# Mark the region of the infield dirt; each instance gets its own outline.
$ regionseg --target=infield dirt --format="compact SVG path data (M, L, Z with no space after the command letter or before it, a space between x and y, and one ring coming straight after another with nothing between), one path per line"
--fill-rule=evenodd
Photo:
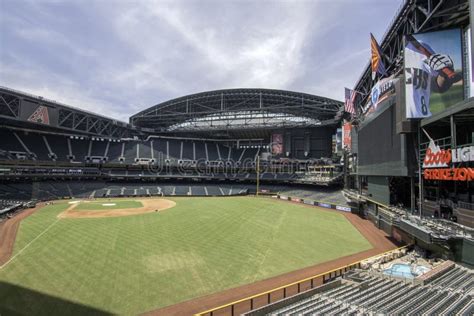
M78 204L73 204L65 211L59 214L57 218L94 218L115 217L136 215L149 213L154 212L160 212L173 207L177 204L173 201L165 199L144 199L142 200L136 200L142 203L142 207L135 208L115 209L106 210L90 211L76 211L75 209Z

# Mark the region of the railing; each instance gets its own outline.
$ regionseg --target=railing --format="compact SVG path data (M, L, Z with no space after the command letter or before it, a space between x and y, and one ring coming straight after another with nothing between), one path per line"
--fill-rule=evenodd
M474 203L470 203L466 202L458 201L457 206L460 208L472 210L474 210Z
M409 246L403 246L359 261L322 273L285 285L238 300L195 314L195 316L199 316L234 315L248 312L254 309L262 307L288 297L295 295L326 283L336 278L341 276L348 271L360 268L362 262L388 254L405 248Z

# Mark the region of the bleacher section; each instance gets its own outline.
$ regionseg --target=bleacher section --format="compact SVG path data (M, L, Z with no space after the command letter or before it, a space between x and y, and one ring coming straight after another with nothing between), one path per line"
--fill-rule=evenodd
M333 281L333 287L310 296L305 292L250 312L245 315L365 315L375 315L379 314L392 315L472 315L474 308L474 273L470 270L456 264L453 269L436 277L433 282L424 285L395 278L388 277L362 270L348 273L345 279ZM292 302L283 307L285 300ZM298 295L305 298L297 300Z
M7 218L9 215L17 210L22 208L23 204L21 201L0 200L0 222L3 218Z
M89 152L89 140L85 139L71 138L67 139L70 143L71 147L71 151L74 158L73 161L78 162L84 162Z
M30 152L34 153L36 160L45 161L51 160L50 154L48 149L45 143L42 135L27 133L29 134L17 133L17 134Z
M335 189L322 187L298 186L270 185L268 184L264 184L260 186L261 191L284 195L292 197L305 198L316 201L330 203L340 205L346 205L347 202L342 193L341 189ZM250 192L254 192L255 188L249 186Z
M153 138L147 141L126 139L122 140L109 140L100 138L81 136L59 135L31 132L15 131L0 129L0 137L4 140L0 144L0 151L12 155L16 160L20 157L27 157L21 159L29 159L46 162L53 161L92 163L117 163L133 165L142 162L157 163L161 160L173 164L177 164L181 161L198 161L212 165L224 166L228 162L233 162L227 166L236 166L245 160L248 165L255 161L258 152L258 148L247 148L243 149L231 148L216 142L208 141L196 141L167 138Z
M1 150L8 151L14 153L27 153L26 149L24 148L18 139L14 132L7 130L0 129L0 136L2 140L1 145Z
M42 182L0 184L0 199L25 201L34 200L48 200L68 198L79 198L83 199L105 197L136 196L175 196L213 196L236 195L247 194L248 190L245 186L233 186L230 189L224 185L212 184L198 184L188 185L184 184L164 183L145 184L141 183L108 183L97 181L69 181L57 182L46 181Z
M50 147L52 152L54 155L52 158L53 161L60 161L69 162L71 153L69 149L69 145L68 138L64 136L54 135L45 135L45 138Z

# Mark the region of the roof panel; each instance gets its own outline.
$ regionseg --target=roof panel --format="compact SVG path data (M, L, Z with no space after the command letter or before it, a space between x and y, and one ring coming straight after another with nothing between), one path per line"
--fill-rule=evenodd
M226 121L230 120L227 114L236 112L249 111L256 113L284 114L308 118L314 120L328 121L334 118L343 105L342 102L319 96L304 93L281 90L249 88L251 89L233 89L208 91L176 98L153 106L134 115L129 119L133 125L161 130L165 130L171 126L204 117L212 116L214 120L219 120L219 113L226 114Z

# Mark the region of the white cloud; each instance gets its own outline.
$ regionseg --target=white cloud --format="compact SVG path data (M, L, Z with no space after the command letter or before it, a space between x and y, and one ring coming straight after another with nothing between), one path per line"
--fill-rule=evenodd
M243 21L241 15L235 16L229 15L225 21L218 21L216 26L205 20L207 16L197 15L182 3L156 2L144 2L140 9L135 8L119 16L115 23L116 29L122 40L142 53L143 58L129 70L118 76L119 81L125 78L148 78L137 83L142 87L164 84L165 89L173 93L186 93L186 83L202 79L206 80L195 88L216 89L226 87L268 87L283 88L296 76L301 72L302 67L300 63L302 50L308 31L310 23L316 24L311 15L315 5L308 2L297 5L282 3L276 8L268 4ZM180 82L174 82L167 77L162 76L162 67L192 74ZM258 21L258 15L267 10L266 14L273 15L275 19ZM322 24L325 19L321 18L317 24ZM163 58L169 54L174 58ZM183 56L191 59L182 59Z
M226 88L255 87L285 89L305 92L341 99L344 86L352 86L368 60L368 45L353 40L362 32L349 24L364 18L355 15L352 20L342 14L350 9L351 2L345 1L161 1L115 1L112 7L108 1L79 2L43 1L39 3L16 1L6 2L7 8L0 13L1 45L11 49L0 51L0 84L37 94L125 121L131 115L156 103L195 92ZM345 25L345 31L340 31L341 25Z
M4 78L8 78L9 83L8 87L25 91L34 95L39 96L98 114L115 118L127 122L129 115L125 112L123 108L119 108L114 104L97 96L92 96L86 88L81 86L73 80L67 78L67 76L61 76L50 74L46 77L42 75L42 71L36 68L23 69L20 73L17 68L9 66L0 62L1 71L0 78L4 82ZM31 80L31 78L42 78L42 80Z

